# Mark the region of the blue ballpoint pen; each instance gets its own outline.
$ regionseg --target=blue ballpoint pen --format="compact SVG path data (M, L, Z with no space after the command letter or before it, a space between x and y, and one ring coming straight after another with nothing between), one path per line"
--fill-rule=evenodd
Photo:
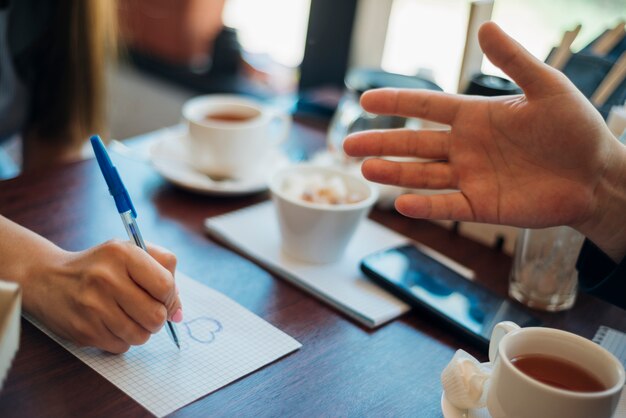
M113 164L99 136L94 134L90 139L98 163L107 184L110 193L113 197L117 208L129 237L139 247L148 252L136 222L137 214L127 191L116 168ZM178 348L180 349L180 345L176 329L175 324L168 320L166 323L166 329L169 335Z

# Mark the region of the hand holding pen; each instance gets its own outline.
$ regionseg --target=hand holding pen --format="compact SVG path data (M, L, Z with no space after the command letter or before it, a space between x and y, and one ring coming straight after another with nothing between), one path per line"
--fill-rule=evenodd
M12 245L23 248L28 247L28 256L33 262L15 260L24 276L19 278L23 291L23 308L57 335L80 346L94 347L113 353L123 353L133 345L140 345L162 329L167 318L174 320L182 319L181 305L176 293L174 278L176 259L172 253L156 246L147 245L148 253L128 241L113 240L82 251L65 251L44 238L7 220L2 223L3 232L13 236Z
M98 136L92 136L91 141L97 161L107 184L128 235L134 245L139 249L148 252L136 221L137 214L127 191L116 168L112 163L101 140ZM146 309L149 302L160 302L166 305L173 305L172 300L178 301L178 308L165 322L165 327L170 337L176 346L180 348L177 331L172 321L179 322L182 318L182 312L178 298L175 291L173 297L171 286L173 280L169 283L158 280L158 275L154 275L152 279L138 282L131 273L132 280L150 296L153 300L146 299L145 303L130 308L135 311ZM175 272L171 270L172 276Z
M22 288L22 302L24 310L55 334L79 346L95 347L113 353L123 353L133 345L140 345L162 329L168 319L174 322L182 321L182 311L174 280L176 258L172 253L155 246L147 245L145 251L133 242L114 240L80 251L66 251L43 237L7 219L0 216L0 230L5 238L3 252L13 257L5 270L8 277L19 283ZM73 229L84 227L81 223L66 218L69 234L73 233Z

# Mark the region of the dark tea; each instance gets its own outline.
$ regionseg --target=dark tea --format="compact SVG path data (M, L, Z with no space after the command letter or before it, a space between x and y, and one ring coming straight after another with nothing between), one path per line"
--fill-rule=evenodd
M210 113L205 115L205 120L209 121L228 122L243 122L252 119L255 115L237 113L229 112L216 112L214 113Z
M519 370L525 374L541 382L554 387L567 390L579 392L596 392L603 391L607 389L594 375L572 362L567 360L551 356L540 354L529 354L515 357L511 359L511 363Z

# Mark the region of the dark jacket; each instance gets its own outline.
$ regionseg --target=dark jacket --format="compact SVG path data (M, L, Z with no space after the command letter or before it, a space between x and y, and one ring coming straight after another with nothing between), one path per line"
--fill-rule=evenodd
M590 241L585 240L577 262L577 267L579 274L579 284L581 290L596 296L624 309L626 309L626 257L618 264L613 261Z

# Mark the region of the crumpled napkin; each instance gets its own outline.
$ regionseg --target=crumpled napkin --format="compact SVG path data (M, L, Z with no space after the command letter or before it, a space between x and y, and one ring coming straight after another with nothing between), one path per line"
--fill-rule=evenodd
M451 404L460 409L470 409L481 408L485 406L489 380L492 368L491 363L481 363L475 358L463 350L459 349L442 372L441 379L446 398Z

